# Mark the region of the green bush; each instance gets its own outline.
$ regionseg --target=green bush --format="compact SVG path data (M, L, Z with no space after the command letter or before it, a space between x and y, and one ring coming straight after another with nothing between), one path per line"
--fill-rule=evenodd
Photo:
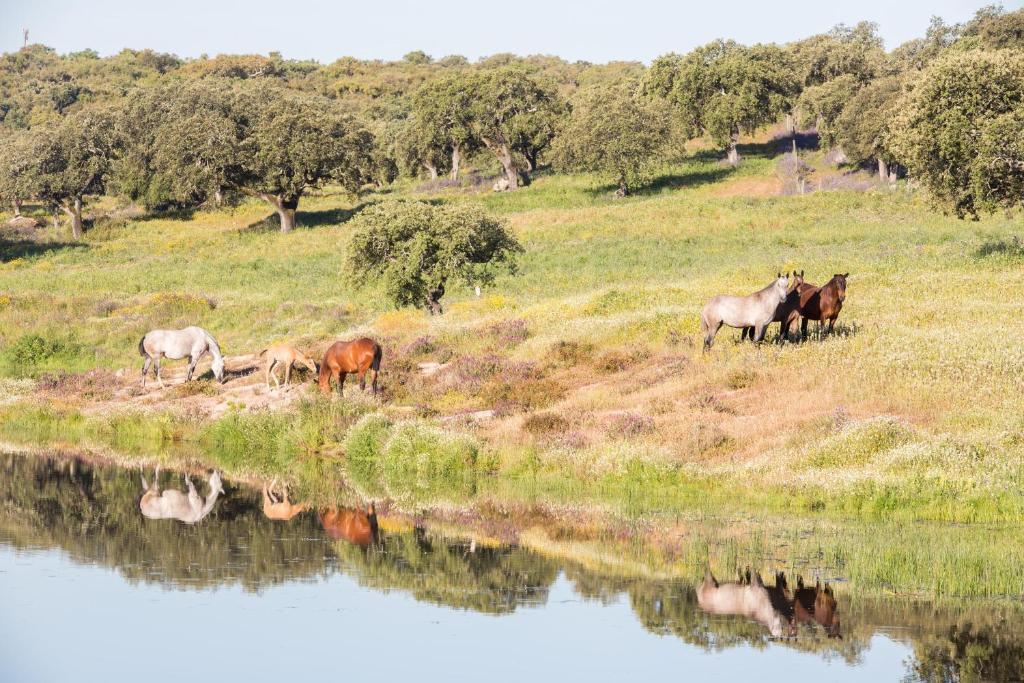
M16 376L34 376L45 370L58 369L65 369L74 363L82 349L81 345L71 340L56 338L48 338L36 333L28 333L20 336L4 349L0 357L5 374Z
M475 490L477 470L481 460L480 446L470 437L451 435L437 428L418 422L393 423L383 416L375 414L366 416L350 429L346 443L346 467L349 478L369 496L386 495L405 502L434 502L439 498L470 496Z

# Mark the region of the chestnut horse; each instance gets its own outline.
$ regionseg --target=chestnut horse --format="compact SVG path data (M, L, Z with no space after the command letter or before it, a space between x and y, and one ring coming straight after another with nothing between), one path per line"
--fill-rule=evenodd
M327 394L331 392L330 382L335 380L339 394L343 395L343 385L347 374L358 373L360 389L365 391L365 376L368 370L372 370L372 393L377 394L377 380L382 354L382 347L370 338L361 338L350 342L336 342L325 353L319 371L319 386L321 393Z
M835 322L842 308L846 294L846 281L849 273L836 274L821 288L807 282L798 288L799 296L799 305L798 312L803 319L801 325L801 333L806 339L808 320L819 320L823 326L828 321L828 333L832 333Z
M786 298L776 309L774 317L771 322L780 322L780 339L788 339L792 327L799 318L799 289L804 283L804 271L793 271L793 280L788 289ZM741 341L748 339L754 342L754 328L749 326L742 329L741 336Z
M372 501L365 512L359 509L337 508L323 509L317 514L322 527L329 537L334 540L344 540L355 545L366 547L377 543L379 539L378 523L374 505Z

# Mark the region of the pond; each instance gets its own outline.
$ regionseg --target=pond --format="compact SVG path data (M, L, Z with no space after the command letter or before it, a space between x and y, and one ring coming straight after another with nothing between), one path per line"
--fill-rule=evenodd
M735 576L719 577L721 585L595 568L577 559L533 551L522 545L473 541L472 536L384 518L360 509L289 510L268 508L276 520L266 518L262 493L227 482L206 516L195 524L141 515L139 473L77 461L2 454L0 462L0 681L223 679L373 678L379 680L630 680L646 679L735 680L756 674L758 680L1020 680L1024 673L1024 614L1015 600L940 600L861 591L850 585L798 589L792 576L787 590L775 589L779 576L737 584ZM179 474L161 476L163 490L187 490ZM208 482L196 479L199 503L206 503Z

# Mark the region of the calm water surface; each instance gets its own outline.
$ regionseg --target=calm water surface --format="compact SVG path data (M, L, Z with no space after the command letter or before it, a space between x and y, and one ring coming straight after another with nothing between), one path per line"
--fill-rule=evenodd
M795 638L772 639L766 626L744 616L709 615L697 605L696 586L679 581L661 581L604 574L516 547L484 547L422 529L378 530L368 539L365 514L337 514L326 524L315 512L303 512L286 522L265 519L259 493L231 486L203 521L191 527L171 519L151 520L140 515L137 473L0 454L0 676L1 681L198 680L298 680L310 677L386 680L693 680L824 681L955 680L974 669L1007 675L1024 670L1019 626L1002 622L971 643L952 633L970 609L923 607L852 598L838 590L835 605L843 638L828 637L825 628L811 621L799 627ZM180 478L166 476L163 485L183 489ZM206 495L206 482L196 482L200 495Z

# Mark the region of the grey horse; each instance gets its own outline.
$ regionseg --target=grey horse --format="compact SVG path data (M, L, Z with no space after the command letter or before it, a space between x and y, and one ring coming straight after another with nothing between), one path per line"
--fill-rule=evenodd
M706 304L701 313L701 331L704 338L704 351L710 349L718 331L723 324L736 328L752 327L754 331L754 341L759 342L763 341L768 325L773 321L778 307L787 299L789 274L778 273L776 279L766 287L748 296L739 296L717 295Z
M179 330L151 330L140 340L138 348L140 355L146 358L142 370L142 387L144 388L147 375L151 364L155 364L155 373L160 386L164 387L160 373L160 358L176 359L189 358L189 362L186 382L191 380L197 363L204 354L210 353L213 359L211 368L218 382L224 382L224 362L219 346L210 333L199 327L192 326Z

